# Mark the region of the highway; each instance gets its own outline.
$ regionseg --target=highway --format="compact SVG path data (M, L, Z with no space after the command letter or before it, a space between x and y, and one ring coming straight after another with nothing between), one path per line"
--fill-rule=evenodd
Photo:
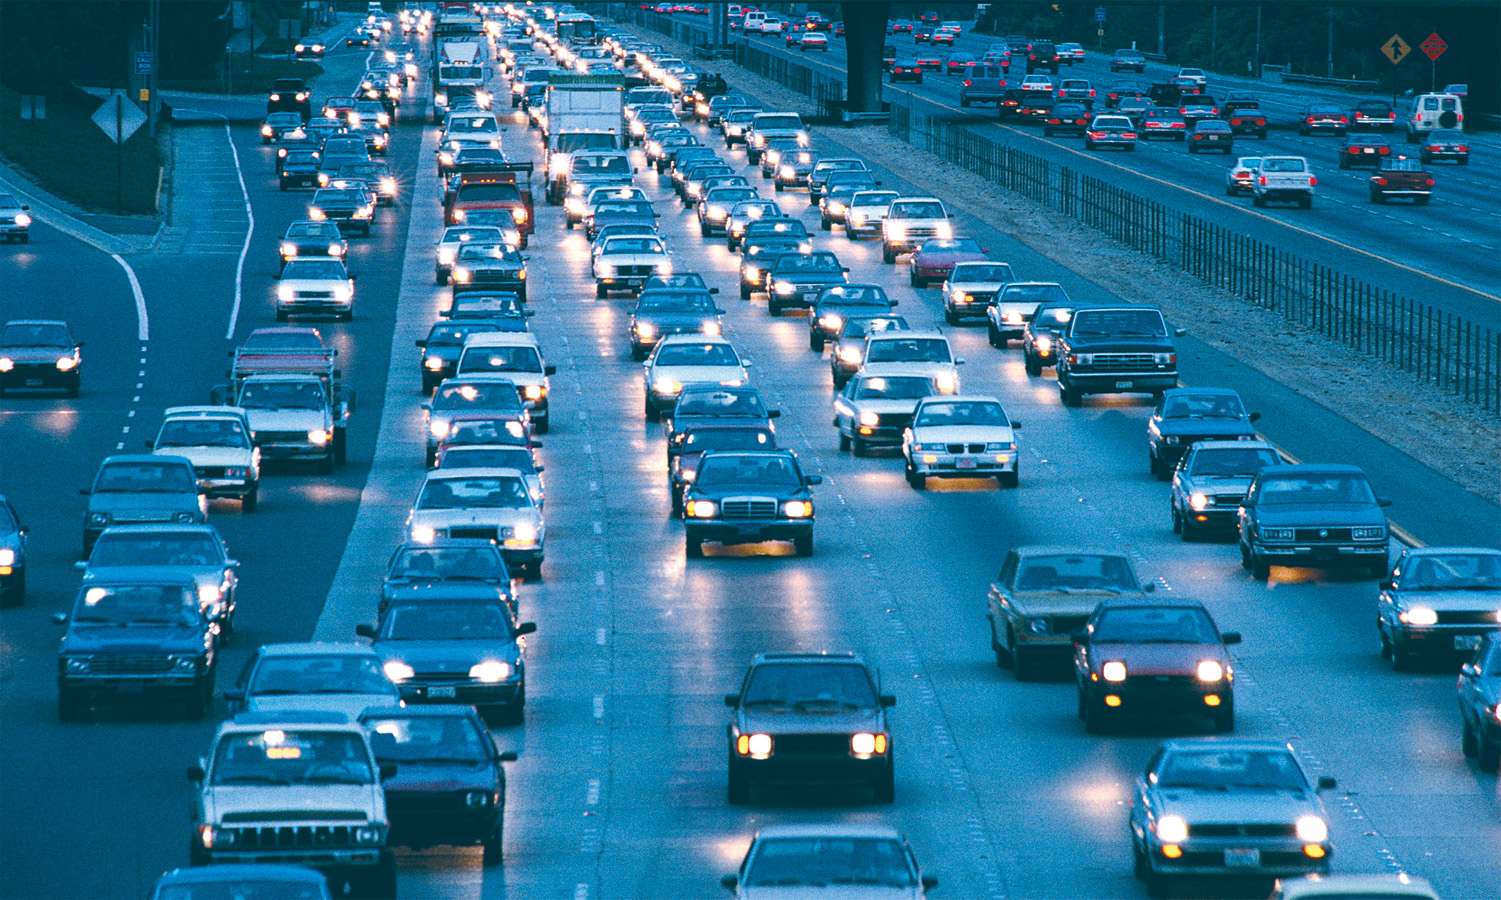
M1372 582L1279 568L1262 584L1243 573L1231 544L1182 543L1168 530L1167 487L1149 477L1142 456L1148 400L1108 398L1065 410L1050 380L1027 377L1017 352L993 350L979 328L950 329L968 392L997 394L1024 424L1020 489L960 481L911 492L894 457L856 459L836 451L827 361L807 350L805 319L768 317L763 299L737 300L735 254L702 237L664 178L643 165L636 181L654 201L678 271L700 271L718 290L728 335L753 365L752 380L782 413L777 435L820 475L816 556L753 547L689 562L669 511L661 428L641 422L641 367L630 359L625 330L629 300L595 300L585 237L563 229L561 208L540 205L529 257L533 325L552 364L553 429L544 439L549 549L543 581L520 586L523 617L539 624L529 648L526 722L496 730L498 745L521 753L509 770L506 865L484 870L477 847L401 853L401 897L712 897L758 827L777 822L887 822L904 831L945 897L1135 897L1126 825L1131 783L1168 730L1089 737L1077 720L1068 676L1024 685L993 665L983 614L986 587L1009 546L1075 541L1123 547L1164 591L1203 599L1222 628L1246 634L1237 651L1239 734L1291 740L1312 772L1340 779L1330 803L1336 872L1408 870L1429 878L1447 898L1492 897L1501 842L1501 787L1461 757L1451 669L1396 674L1376 655ZM150 339L141 351L129 285L110 257L41 227L28 247L0 249L8 284L3 316L65 316L88 342L84 394L77 400L8 396L0 410L0 485L32 528L33 568L27 606L0 614L0 845L11 859L0 897L142 897L162 870L186 864L191 790L182 771L204 751L216 717L189 723L135 709L68 726L55 718L55 613L72 603L84 485L103 456L152 435L163 406L201 401L223 376L224 352L252 328L273 323L270 295L280 229L303 213L307 192L277 192L271 156L248 125L231 127L256 224L243 274L243 306L227 341L239 253L231 239L206 251L146 254L132 259L150 314ZM348 466L332 477L289 468L269 475L255 514L218 502L210 514L243 564L237 634L219 669L226 687L257 643L352 636L353 623L372 621L380 571L423 474L415 336L423 335L448 294L431 283L431 247L442 230L432 158L438 131L425 123L421 82L403 105L391 152L404 195L368 240L353 240L359 311L352 324L320 323L358 395ZM895 694L896 804L821 790L775 795L739 809L725 804L723 693L734 690L752 654L768 649L857 650L880 669L883 690ZM1501 510L1320 407L1188 337L1179 345L1185 383L1235 386L1264 416L1262 430L1299 459L1361 463L1393 503L1392 518L1430 543L1470 543L1501 532ZM877 245L819 231L801 192L775 196L862 280L881 283L914 325L942 322L936 289L910 289L904 265L883 266ZM1061 281L1075 298L1109 300L1112 292L963 217L957 224L1025 278ZM359 54L331 54L316 97L345 90L359 75ZM536 135L503 118L508 157L541 160ZM224 129L208 125L180 139L222 142ZM872 162L889 187L926 193ZM690 125L738 169L746 160Z
M1357 271L1383 287L1436 304L1495 327L1501 295L1501 212L1496 203L1501 184L1491 160L1501 151L1501 139L1489 134L1470 134L1473 162L1465 167L1438 160L1428 167L1438 180L1431 206L1370 203L1366 183L1370 170L1337 168L1343 138L1329 135L1300 136L1296 129L1299 111L1308 103L1329 102L1348 107L1361 98L1344 92L1211 74L1208 93L1216 97L1239 92L1260 98L1270 115L1268 140L1237 138L1234 155L1190 154L1183 143L1165 140L1141 141L1135 154L1085 152L1080 137L1044 137L1040 126L996 121L993 106L959 107L960 76L928 71L922 83L885 83L885 99L940 121L942 127L969 127L993 141L1037 155L1155 199L1344 270ZM1275 153L1307 157L1320 183L1313 210L1277 206L1253 210L1250 197L1225 197L1225 174L1236 157ZM1056 78L1087 78L1101 95L1119 80L1166 81L1177 73L1177 66L1149 60L1146 74L1108 72L1109 52L1090 45L1084 63L1061 67ZM733 37L843 80L847 43L831 37L826 53L787 48L781 36ZM945 60L949 50L915 43L909 34L886 37L902 59L919 50ZM953 49L979 56L1000 37L966 31ZM1405 144L1400 131L1391 134L1394 152L1416 152L1417 146ZM691 28L707 29L700 16L669 17ZM669 16L641 12L648 24L666 29ZM1016 85L1025 73L1019 66L1009 80Z

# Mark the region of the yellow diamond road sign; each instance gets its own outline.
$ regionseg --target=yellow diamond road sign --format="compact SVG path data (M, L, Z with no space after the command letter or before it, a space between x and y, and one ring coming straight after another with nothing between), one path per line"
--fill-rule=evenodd
M1411 48L1399 34L1395 34L1380 47L1381 51L1389 60L1394 65L1398 64L1411 52Z

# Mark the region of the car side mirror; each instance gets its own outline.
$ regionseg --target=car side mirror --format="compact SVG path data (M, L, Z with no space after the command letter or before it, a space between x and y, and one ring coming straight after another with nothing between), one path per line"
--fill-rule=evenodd
M1393 504L1391 498L1382 497L1378 497L1377 502L1378 506L1385 508L1389 507Z
M1155 582L1148 582L1143 588L1143 593L1153 593L1157 590L1157 586Z
M1186 336L1188 332L1186 328L1176 327L1174 330L1174 335L1178 337Z
M73 568L77 571L86 572L88 567L88 562L85 560L78 560L73 563Z
M813 474L804 476L804 482L806 485L813 486L818 485L823 483L823 476L818 474Z
M733 874L727 874L722 876L719 883L722 888L729 891L736 891L738 884L738 876Z
M374 626L367 624L357 624L354 629L356 636L372 639L377 638L377 630Z
M68 614L61 612L52 614L51 618L54 623L60 625L66 624L68 620Z
M22 204L21 209L24 211L28 211L32 208L27 204Z
M954 363L956 365L964 365L967 361L963 358L955 358Z
M920 880L921 885L925 890L930 891L938 887L939 881L936 876L928 875L923 875Z
M781 414L780 410L769 410L767 414L768 419L775 419L780 418Z
M719 292L719 288L715 287L711 287L708 291L711 295L717 295Z
M1222 643L1227 646L1239 644L1243 641L1241 633L1232 631L1222 633Z
M544 368L544 374L550 376L557 374L557 369L556 365L546 365Z
M206 775L205 771L201 765L194 764L187 767L186 772L188 780L192 783L200 783L205 779Z
M900 304L900 300L893 299L889 301L889 308L894 308Z
M740 704L740 694L736 693L731 693L723 695L723 702L726 707L735 708Z
M1337 780L1331 776L1320 776L1317 780L1317 791L1327 791L1337 788Z
M503 763L516 762L518 759L518 754L514 751L503 751L498 754L498 761Z
M523 622L518 625L515 630L515 635L520 636L535 633L537 629L535 622Z
M1396 586L1395 582L1389 578L1383 578L1379 583L1379 588L1384 591L1396 590Z
M1260 420L1262 416L1259 411L1254 411L1249 414L1248 419L1252 423L1256 422Z
M896 706L897 698L893 695L887 694L883 694L878 697L880 705L884 708L890 708Z
M415 346L420 349L425 349L427 342L425 339L416 339L414 342Z
M394 778L398 770L397 764L392 762L381 762L379 768L380 780L384 782Z

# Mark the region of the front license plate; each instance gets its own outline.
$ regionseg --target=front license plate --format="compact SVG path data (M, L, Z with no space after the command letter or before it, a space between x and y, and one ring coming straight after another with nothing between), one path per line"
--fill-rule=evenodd
M44 382L42 378L29 378L25 380L24 384L29 387L42 386Z
M1124 390L1129 389L1133 386L1134 382L1129 380L1115 381L1116 389Z
M961 458L956 461L957 468L962 469L973 469L977 468L977 460L970 458Z
M456 698L456 688L451 686L438 686L436 687L430 687L427 695L431 698Z
M1237 848L1225 850L1225 865L1229 868L1249 868L1260 867L1260 850L1255 848Z
M1453 642L1455 650L1476 650L1480 645L1481 639L1481 635L1461 635L1453 637Z

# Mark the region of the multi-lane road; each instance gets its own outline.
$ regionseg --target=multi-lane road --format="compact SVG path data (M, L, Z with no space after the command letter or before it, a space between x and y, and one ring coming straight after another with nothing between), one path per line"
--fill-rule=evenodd
M1136 895L1125 824L1130 784L1166 732L1088 737L1074 716L1073 687L1065 681L1020 684L993 665L983 616L985 588L1008 546L1070 540L1123 547L1166 590L1203 599L1222 626L1247 635L1238 651L1240 734L1291 740L1315 773L1339 777L1332 824L1337 871L1416 871L1454 898L1494 896L1501 831L1499 785L1461 757L1450 670L1394 675L1376 654L1372 582L1277 569L1266 584L1247 577L1228 544L1182 544L1169 531L1165 488L1143 464L1146 402L1103 399L1065 410L1049 382L1027 377L1017 354L990 349L980 328L951 329L968 391L997 394L1025 425L1020 489L958 482L920 494L907 489L895 458L856 459L836 451L827 362L807 350L804 319L768 317L763 300L735 300L736 258L680 210L666 180L642 166L636 181L654 201L679 272L697 270L719 289L729 338L754 362L753 381L782 413L778 437L820 475L817 556L754 549L689 561L666 495L661 429L641 422L641 376L626 343L627 300L595 300L585 237L563 229L561 208L541 206L530 255L532 325L553 365L553 428L544 441L549 545L544 581L521 587L522 614L540 627L530 646L527 719L495 733L521 760L511 766L505 867L482 869L479 849L402 853L400 894L427 897L699 897L715 894L757 827L777 822L889 822L904 831L947 897L1108 897ZM103 456L153 435L162 407L203 400L223 375L225 351L252 328L274 322L270 298L280 229L303 214L308 194L276 192L272 157L249 126L230 126L255 224L242 274L234 244L131 257L151 324L143 343L131 286L114 259L42 227L28 247L4 249L5 316L66 316L88 343L84 395L76 400L8 396L0 410L0 484L33 529L29 604L0 615L1 845L11 860L0 896L141 897L162 870L186 863L191 791L182 771L205 750L213 721L186 722L129 711L85 725L56 722L53 613L72 602L84 485ZM360 311L352 324L319 323L359 395L347 467L331 477L293 469L269 473L255 514L218 502L210 514L243 564L237 634L220 674L226 684L260 642L346 637L372 615L380 571L422 475L417 357L411 348L446 300L431 278L431 247L442 227L421 83L404 104L391 151L404 196L368 240L353 241ZM884 689L896 695L897 800L890 808L836 792L791 793L738 809L724 803L724 706L752 653L772 649L857 649L880 669ZM1234 386L1264 415L1264 432L1301 459L1358 462L1396 502L1392 517L1428 542L1472 542L1501 533L1501 510L1292 392L1190 339L1181 346L1185 382ZM802 194L776 195L859 280L882 283L914 324L941 323L937 291L908 288L904 265L883 266L876 246L820 232ZM1090 282L976 222L957 223L1026 278L1061 281L1075 298L1110 299L1111 285ZM331 55L316 96L343 94L358 76L362 54ZM178 135L203 146L203 179L228 178L209 143L227 140L220 125ZM536 136L508 121L504 147L515 160L541 158ZM927 192L871 162L898 191ZM743 150L721 155L749 175ZM230 328L237 280L244 303ZM226 221L249 220L227 200Z

